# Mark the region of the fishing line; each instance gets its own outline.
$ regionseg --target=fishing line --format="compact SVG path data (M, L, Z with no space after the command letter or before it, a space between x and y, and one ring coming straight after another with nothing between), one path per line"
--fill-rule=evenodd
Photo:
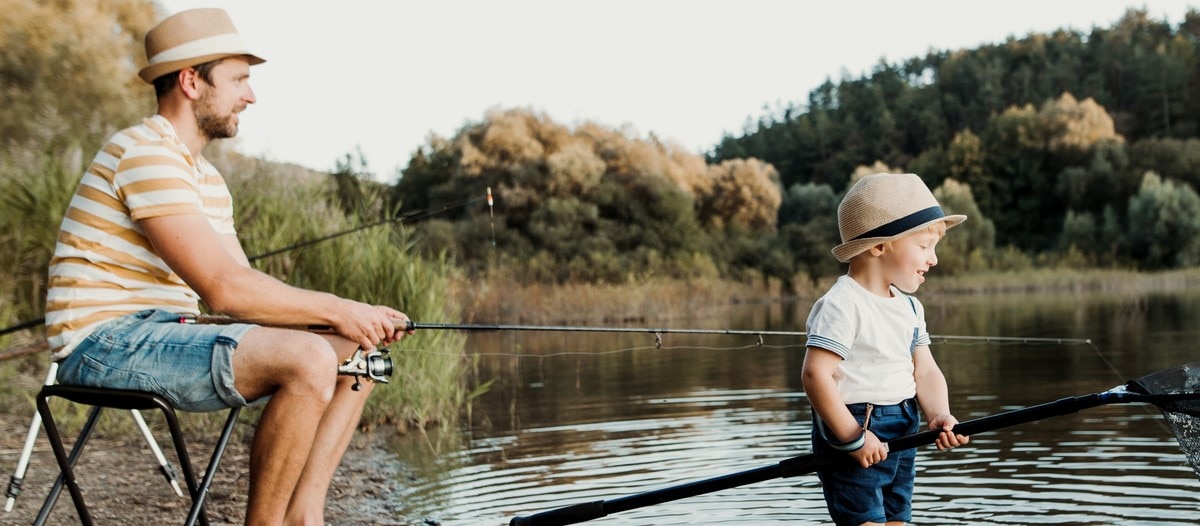
M524 352L507 352L503 351L474 353L480 357L531 358L550 358L572 356L606 356L637 351L677 351L681 350L704 351L732 351L757 349L770 350L803 349L807 346L802 343L776 345L752 343L738 346L655 345L640 346L594 351L575 351L565 350L540 353ZM403 349L397 352L417 352L425 354L451 356L459 356L463 353L423 349ZM988 345L990 343L978 340L988 337L980 337L971 341L961 343L953 339L945 343L934 342L943 345L970 346ZM1054 345L1068 346L1077 345L1089 345L1099 353L1098 348L1089 341L1077 341L1065 339L1064 343ZM1011 346L1024 344L1017 341L993 341L989 345ZM1047 344L1044 342L1025 343L1026 344Z
M1115 364L1106 357L1098 346L1089 340L1088 343L1099 359L1113 374L1118 380L1123 382L1127 377L1119 371ZM1154 421L1160 429L1164 430L1168 434L1172 434L1173 430L1164 419L1156 418L1152 418L1151 421ZM1150 416L1157 416L1152 407L1141 407L1141 411Z

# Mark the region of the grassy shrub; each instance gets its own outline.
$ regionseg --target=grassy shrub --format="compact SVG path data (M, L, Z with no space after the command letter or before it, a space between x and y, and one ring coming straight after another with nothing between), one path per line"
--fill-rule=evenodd
M386 225L255 260L256 267L297 286L332 293L370 303L392 305L416 319L456 319L459 310L448 293L454 267L446 257L415 257L407 233ZM6 326L43 316L46 271L61 218L82 171L79 155L21 150L9 150L0 157L0 289L0 323ZM214 149L206 154L226 175L235 200L239 233L247 253L251 256L354 228L363 222L342 212L330 177L289 165L274 164ZM402 428L454 420L463 401L462 377L465 335L444 331L422 331L394 346L395 372L391 384L379 387L371 398L363 422L366 426L389 424ZM45 355L0 363L0 382L15 389L0 391L4 409L18 410L28 402L16 391L32 393L45 376ZM219 426L224 414L191 415L183 422L186 428L209 429ZM1 338L4 348L42 337L36 329ZM127 419L106 419L118 426L131 426Z
M48 265L62 217L81 174L80 152L76 149L68 152L45 150L28 150L12 148L0 154L0 269L0 319L5 325L41 317L44 309L45 284Z
M455 271L448 257L419 257L413 254L411 237L403 228L384 225L336 237L254 260L255 266L298 287L328 292L374 304L385 304L398 308L416 321L457 319L460 310L447 292ZM343 214L330 177L294 167L282 166L232 154L211 156L226 175L234 197L241 239L251 257L360 227L364 220ZM362 423L367 426L388 424L403 428L453 420L465 396L460 380L463 372L465 335L447 331L420 331L394 346L392 354L395 366L391 384L378 386L368 404Z

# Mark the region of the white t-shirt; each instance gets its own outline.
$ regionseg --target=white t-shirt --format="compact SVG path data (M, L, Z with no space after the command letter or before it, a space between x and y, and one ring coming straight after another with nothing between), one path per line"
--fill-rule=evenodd
M917 299L891 287L892 298L881 297L867 290L849 276L841 276L824 296L815 303L807 320L807 346L828 350L843 358L834 377L845 404L868 403L879 405L891 405L916 396L912 353L917 345L929 345L930 339L925 322L923 306Z

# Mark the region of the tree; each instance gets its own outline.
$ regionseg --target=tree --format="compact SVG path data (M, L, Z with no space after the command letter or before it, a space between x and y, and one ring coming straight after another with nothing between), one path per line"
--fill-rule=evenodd
M1187 184L1194 189L1200 188L1200 138L1193 137L1188 139L1154 138L1145 139L1130 145L1128 155L1131 169L1137 173L1144 173L1149 170L1159 174L1164 178L1176 180Z
M1106 111L1090 97L1080 102L1068 92L1064 92L1058 99L1046 102L1039 111L1039 115L1049 135L1048 150L1053 154L1081 158L1087 154L1095 144L1101 141L1111 141L1124 142L1123 137L1116 133L1113 120Z
M718 165L709 167L708 176L709 181L698 194L699 219L701 223L721 229L735 224L752 232L771 230L775 227L782 199L777 173L772 166L755 159L724 161Z
M791 186L784 197L780 209L780 228L778 236L791 254L797 270L803 270L814 279L820 276L829 275L838 271L839 264L829 251L840 242L837 218L839 196L826 184L805 183Z
M1055 231L1061 224L1061 216L1054 216L1053 211L1062 209L1054 204L1053 174L1047 172L1047 132L1032 105L1020 107L1012 107L990 120L982 138L987 162L984 171L992 176L979 190L986 207L981 210L995 221L1001 245L1012 244L1023 250L1040 250L1050 247L1055 237Z
M156 19L153 3L147 0L74 1L0 0L0 76L0 136L14 143L95 144L116 130L132 124L153 110L153 91L137 77L136 72L145 62L141 39Z
M1143 178L1141 188L1130 200L1128 211L1129 225L1126 240L1132 257L1146 268L1152 270L1193 266L1200 263L1200 197L1192 188L1180 185L1170 180L1164 180L1157 174L1148 171Z
M942 185L933 190L933 194L947 215L962 214L967 216L968 220L948 231L946 238L939 245L939 270L952 274L972 270L973 265L987 261L987 257L994 249L996 230L992 221L986 217L976 204L970 186L951 179L946 179Z

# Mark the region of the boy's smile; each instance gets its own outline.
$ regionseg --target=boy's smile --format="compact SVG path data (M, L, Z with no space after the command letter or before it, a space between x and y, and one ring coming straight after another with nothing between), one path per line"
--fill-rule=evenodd
M938 263L935 249L940 239L938 233L925 230L893 241L887 244L882 255L883 270L889 282L906 293L914 293L925 281L925 274Z

